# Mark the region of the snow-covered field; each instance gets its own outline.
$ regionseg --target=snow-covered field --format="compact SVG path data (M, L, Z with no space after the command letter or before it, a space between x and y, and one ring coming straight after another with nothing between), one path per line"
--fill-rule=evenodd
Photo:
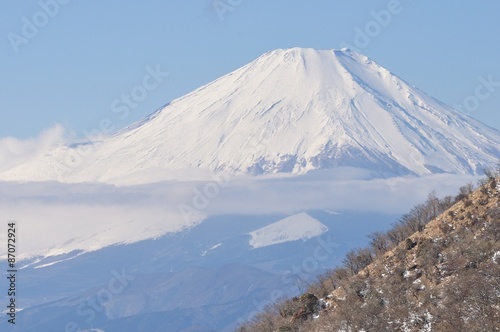
M313 218L306 213L295 214L274 223L254 231L250 233L251 238L249 244L254 248L259 248L274 245L291 241L302 240L304 241L319 236L328 231L327 227L317 220Z

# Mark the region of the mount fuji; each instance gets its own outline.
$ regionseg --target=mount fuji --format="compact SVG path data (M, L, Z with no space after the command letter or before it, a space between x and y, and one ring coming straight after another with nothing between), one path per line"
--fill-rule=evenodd
M299 295L307 283L339 263L346 252L364 244L370 232L387 228L404 209L421 200L433 188L446 195L500 157L500 132L459 113L415 88L366 57L347 49L332 51L294 48L272 51L241 68L175 100L148 117L112 135L45 149L24 163L0 165L0 197L0 211L11 220L19 220L21 245L17 257L21 277L17 331L29 332L76 331L161 331L198 332L230 331L279 297ZM0 289L9 289L8 278L0 279ZM7 249L7 237L0 234L0 246ZM0 263L7 263L7 253L0 253ZM5 309L0 325L9 324ZM8 304L7 291L0 300Z
M67 146L59 146L46 153L0 173L0 181L39 181L129 183L153 182L181 174L183 170L227 171L231 174L247 174L256 175L278 173L302 174L312 170L327 169L344 166L368 169L384 176L413 174L418 175L441 173L476 174L484 167L496 163L500 157L500 132L458 112L412 86L365 56L347 49L337 50L323 50L293 48L270 51L248 64L170 103L145 119L103 139Z

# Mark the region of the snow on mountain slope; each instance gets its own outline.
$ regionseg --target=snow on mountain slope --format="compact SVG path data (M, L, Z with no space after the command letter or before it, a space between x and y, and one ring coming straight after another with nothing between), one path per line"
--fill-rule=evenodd
M249 244L254 248L259 248L292 241L301 240L307 240L321 235L328 231L327 227L317 220L311 217L306 213L295 214L279 221L259 229L250 233L251 237Z
M153 182L185 169L216 171L224 170L236 174L261 174L283 172L298 174L315 169L325 169L340 166L351 166L375 170L384 175L405 174L424 174L445 172L474 174L500 158L500 133L456 111L418 90L366 57L350 50L321 50L294 48L268 52L249 64L202 87L174 101L142 121L98 142L70 147L61 146L26 163L0 173L0 180L57 180L67 182L99 181L117 183L131 179L135 182Z

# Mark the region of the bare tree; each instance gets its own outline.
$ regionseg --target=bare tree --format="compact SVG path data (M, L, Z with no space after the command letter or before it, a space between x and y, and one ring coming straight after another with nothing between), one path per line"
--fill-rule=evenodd
M389 239L386 233L382 232L375 232L369 235L370 241L370 247L374 254L378 257L384 254L389 250L390 246Z
M355 275L356 274L367 266L372 263L373 259L372 255L369 249L363 248L364 249L353 250L349 251L343 261L343 265L349 270L351 275Z

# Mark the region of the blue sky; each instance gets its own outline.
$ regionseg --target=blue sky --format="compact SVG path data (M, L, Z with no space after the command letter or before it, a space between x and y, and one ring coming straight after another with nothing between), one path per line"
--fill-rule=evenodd
M470 1L443 2L426 0L348 1L319 0L315 1L282 0L264 1L253 0L141 1L52 0L30 1L3 1L0 13L0 106L1 112L0 137L11 136L22 138L32 137L59 122L80 136L84 132L98 128L102 119L110 119L115 128L123 127L146 116L168 102L249 62L268 50L297 46L330 49L350 45L429 94L451 105L462 105L464 112L500 130L500 19L500 2L491 0L479 3ZM122 96L135 90L141 97L126 114L113 112L122 102ZM148 77L152 71L161 72L160 78Z

